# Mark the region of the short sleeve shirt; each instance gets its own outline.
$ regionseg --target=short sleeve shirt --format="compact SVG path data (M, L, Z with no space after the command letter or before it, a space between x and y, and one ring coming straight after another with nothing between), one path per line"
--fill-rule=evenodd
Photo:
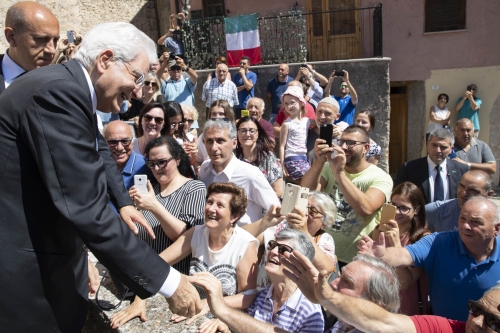
M255 87L257 83L257 76L255 72L250 71L245 75L247 79L247 80L251 81L254 85L251 90L243 89L242 90L238 92L239 107L243 109L245 109L248 101L251 97L255 97ZM243 80L241 77L240 73L236 73L233 78L233 81L237 87L243 86Z
M273 78L273 79L269 81L267 88L267 93L272 95L272 112L273 114L277 114L279 110L279 106L277 106L281 104L281 98L283 94L286 90L288 83L293 80L293 78L289 76L287 76L284 82L280 82L277 78Z
M339 96L331 96L334 98L338 101L340 108L340 115L339 119L335 121L335 124L340 122L343 121L349 124L350 125L352 125L354 121L354 116L356 108L356 107L357 106L352 104L352 96L349 94L344 97L343 98Z
M360 216L351 206L344 197L340 187L338 185L329 164L325 163L321 175L326 181L326 185L323 191L331 197L338 209L337 218L334 224L331 228L325 228L325 231L331 234L335 242L337 258L341 261L347 263L351 262L353 258L357 253L357 244L360 238L365 235L370 235L378 224L380 218L381 208L370 215L365 217ZM375 188L381 191L385 196L387 202L389 200L393 185L392 177L375 165L371 165L358 174L352 174L346 173L347 176L357 188L364 192L371 188Z
M459 158L465 161L472 163L479 163L496 162L495 158L489 146L484 142L478 139L472 138L469 150L466 152L459 146L457 142L455 142L454 150Z
M475 131L476 130L480 130L479 117L478 115L479 109L475 111L472 108L469 100L465 99L461 109L459 110L459 114L458 119L466 118L471 120L474 126ZM476 104L480 109L482 102L481 98L475 97L474 97L474 100ZM463 97L462 97L457 100L457 105L461 100L462 102Z
M409 316L415 326L417 333L465 333L466 322L462 322L454 320L450 320L442 317L425 315L419 315L415 316Z
M182 103L190 106L194 106L194 91L196 87L196 84L194 85L191 83L190 78L182 78L177 81L170 80L166 83L165 90L164 94L168 102L169 101L174 101L178 103Z

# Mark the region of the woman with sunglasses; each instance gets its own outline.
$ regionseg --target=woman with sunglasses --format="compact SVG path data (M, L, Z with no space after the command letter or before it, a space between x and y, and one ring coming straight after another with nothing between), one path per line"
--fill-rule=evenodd
M165 107L159 103L150 103L145 105L141 111L138 118L137 134L138 138L133 139L134 146L133 151L145 157L145 149L148 143L152 141L152 140L161 136L168 136L170 132L170 124Z
M148 180L148 194L139 193L134 186L128 191L136 206L143 214L155 233L156 238L152 239L143 227L139 226L139 232L138 237L147 243L159 254L176 241L188 230L192 227L203 224L203 205L205 201L206 189L204 183L197 180L193 180L194 174L189 165L188 158L179 144L172 137L162 136L151 141L146 147L147 166L149 167L158 183L152 185ZM136 296L134 302L125 310L117 313L112 317L111 326L117 327L138 315L145 321L146 315L146 306L145 301ZM190 266L190 256L185 256L173 265L180 273L188 275Z
M133 99L129 102L129 106L128 111L120 115L120 120L129 120L138 116L140 112L144 107L147 104L155 102L160 103L166 102L165 96L161 94L160 87L160 82L155 74L149 71L145 76L144 86L142 88L142 98L139 100Z
M423 237L430 233L426 224L425 203L422 193L418 187L410 182L403 182L392 191L390 204L396 206L396 215L394 220L390 220L386 223L378 225L373 232L372 239L377 240L379 239L380 232L384 232L387 247L402 247L414 243ZM400 313L408 315L412 315L427 314L427 307L428 283L427 276L423 268L405 268L396 268L400 283L401 293L400 291L401 300Z
M280 199L283 192L283 178L282 167L280 162L275 155L273 151L274 143L268 136L256 118L247 116L239 119L236 125L237 131L237 145L235 151L235 155L238 159L258 167L264 175L275 192Z
M245 213L247 205L247 197L243 189L232 183L213 183L208 186L204 212L205 224L196 226L190 229L180 236L174 244L163 251L160 256L170 264L174 264L192 254L189 274L192 275L199 272L209 272L221 280L224 296L237 295L231 298L225 298L228 305L240 309L243 295L239 294L246 290L255 296L256 292L252 292L256 285L257 245L258 241L251 235L243 229L237 226L237 222ZM204 299L204 306L202 312L186 321L188 325L196 319L210 311L207 303ZM174 314L170 320L178 322L188 319ZM203 300L206 295L202 288L197 288ZM245 309L250 305L253 298L247 302Z

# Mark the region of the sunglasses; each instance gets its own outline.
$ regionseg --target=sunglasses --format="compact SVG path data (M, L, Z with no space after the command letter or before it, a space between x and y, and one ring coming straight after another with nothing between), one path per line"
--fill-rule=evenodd
M172 157L168 159L162 159L155 161L150 160L146 162L147 167L151 169L154 169L156 165L160 169L166 167L171 160L175 159L176 158Z
M348 86L346 85L340 85L340 88L348 88Z
M284 255L285 252L293 253L293 248L285 244L281 244L277 242L274 240L270 240L268 243L267 250L271 251L272 250L276 247L278 247L278 253Z
M470 300L468 302L468 308L469 314L470 314L474 317L479 317L477 316L483 315L483 322L487 327L496 332L500 332L500 318L490 313L485 311L481 305L478 302Z
M164 122L164 118L160 117L154 117L150 115L147 114L143 116L144 120L148 121L146 122L150 122L154 119L157 124L162 124Z
M176 123L174 122L170 124L170 126L172 129L176 127L177 126L184 126L182 125L185 123L181 122Z
M154 87L156 88L158 86L156 82L146 81L144 81L144 85L147 86L149 86L151 83L152 87Z
M128 138L124 138L126 139L116 140L112 139L107 141L108 146L113 147L117 146L119 142L120 143L121 143L123 147L127 147L131 144L132 140L133 139Z

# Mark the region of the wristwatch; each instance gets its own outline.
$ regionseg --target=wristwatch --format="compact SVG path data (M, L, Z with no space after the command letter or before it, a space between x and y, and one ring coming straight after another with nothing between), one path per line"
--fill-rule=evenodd
M471 162L467 163L468 167L468 170L472 169L471 168L471 163L469 163Z
M188 66L186 66L185 72L189 71L190 67Z

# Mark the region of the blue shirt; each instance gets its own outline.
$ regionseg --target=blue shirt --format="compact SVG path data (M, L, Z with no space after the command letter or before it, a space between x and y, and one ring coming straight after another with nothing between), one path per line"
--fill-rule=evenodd
M247 79L247 80L251 81L254 85L250 91L249 91L245 88L238 92L239 107L243 109L245 109L247 103L250 98L255 96L254 91L255 93L255 88L257 81L257 77L256 73L250 71L245 75ZM234 75L233 80L237 87L240 87L244 85L240 74L239 72Z
M336 124L340 122L343 121L349 124L350 125L352 125L354 121L354 116L356 108L356 105L353 105L351 101L352 99L351 95L349 94L343 98L339 96L330 96L337 100L339 104L340 108L339 113L340 111L340 118L334 122Z
M475 111L472 108L469 99L467 98L464 102L462 107L459 111L458 119L467 118L471 120L474 126L474 129L478 131L480 130L479 119L478 115L479 109ZM475 102L480 109L482 102L481 98L475 97L473 97ZM457 104L464 98L462 97L457 100Z
M129 190L134 184L134 175L140 174L149 175L149 170L146 165L146 158L134 152L132 153L126 164L124 168L121 172L123 181L126 189Z
M182 41L178 41L171 37L167 37L164 42L164 46L169 49L168 50L176 55L184 55L184 46Z
M280 108L278 105L282 104L281 99L282 96L286 89L289 82L293 80L293 78L289 76L287 76L285 81L283 82L278 81L277 77L269 81L267 88L267 93L272 95L272 113L274 114L278 114Z
M458 226L458 221L460 214L461 209L458 202L457 198L452 199L441 201L436 201L425 205L425 209L427 222L430 229L437 232L457 230Z
M194 106L194 91L196 87L196 84L194 85L191 83L190 78L185 78L181 77L178 81L173 81L175 80L169 79L166 83L165 88L163 92L165 96L167 101L174 101L178 103L182 103L186 104L190 106Z
M466 321L468 317L467 305L469 300L479 300L486 291L497 284L500 279L500 264L499 259L500 253L499 240L495 237L495 245L490 257L479 263L469 254L461 239L458 231L448 231L450 232L434 233L423 238L414 244L406 246L417 267L424 267L429 279L429 294L434 315L456 320Z
M320 304L314 304L307 299L298 288L285 302L283 306L278 311L273 320L273 304L276 302L272 299L273 287L272 285L260 291L248 310L248 314L261 322L270 323L274 326L279 327L290 333L322 333L324 329L324 321Z

